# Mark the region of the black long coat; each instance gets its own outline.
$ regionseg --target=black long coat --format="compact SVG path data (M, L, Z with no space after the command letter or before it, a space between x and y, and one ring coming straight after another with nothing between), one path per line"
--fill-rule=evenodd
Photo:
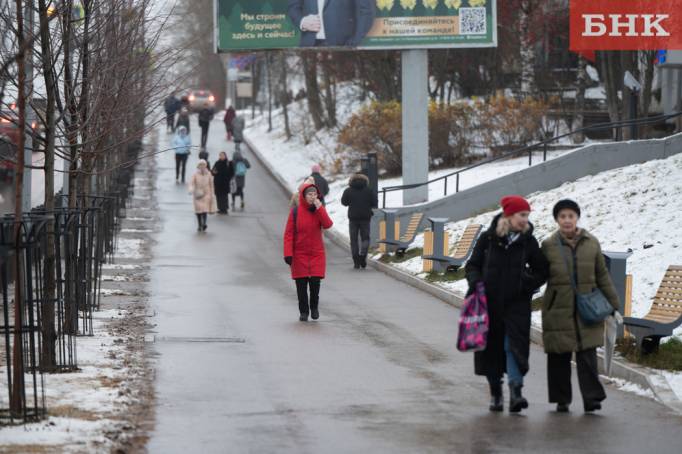
M475 374L480 375L500 377L506 370L506 357L504 347L504 336L508 336L510 340L510 347L521 372L525 375L529 368L529 358L531 303L533 292L546 281L548 267L547 262L533 234L533 226L529 224L529 229L510 245L507 239L506 221L500 214L493 221L489 229L481 235L476 244L472 256L465 267L466 275L470 288L469 293L473 291L476 282L483 281L487 295L490 325L486 350L475 353ZM498 229L500 221L506 224Z
M213 169L215 194L217 195L229 193L230 182L234 174L233 163L228 160L217 160L214 165Z

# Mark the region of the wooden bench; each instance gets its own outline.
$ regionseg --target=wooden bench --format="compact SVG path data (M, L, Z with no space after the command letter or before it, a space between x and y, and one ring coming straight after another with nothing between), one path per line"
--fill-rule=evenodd
M408 247L413 243L423 219L423 213L414 213L410 218L410 220L406 230L398 240L388 238L377 241L380 243L395 247L397 254L403 254Z
M642 352L649 353L657 350L660 343L660 338L671 336L674 330L682 324L682 266L669 266L654 298L652 306L648 314L642 318L625 317L624 322L629 332L636 338L637 346Z
M423 260L431 260L443 263L445 263L448 269L457 270L469 259L473 251L476 241L481 233L483 228L482 224L470 224L464 231L462 235L455 245L453 252L451 256L441 255L436 254L423 256Z

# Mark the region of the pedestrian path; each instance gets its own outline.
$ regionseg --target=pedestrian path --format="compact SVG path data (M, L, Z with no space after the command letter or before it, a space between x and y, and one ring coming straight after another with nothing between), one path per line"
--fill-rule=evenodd
M206 234L197 234L191 199L184 187L175 184L173 154L158 156L157 200L161 221L152 263L151 290L156 340L152 347L157 354L156 425L148 446L150 453L290 452L294 453L419 452L618 452L678 452L681 440L682 419L650 399L606 387L609 397L599 415L584 415L577 401L569 414L556 414L546 401L545 358L540 349L531 349L531 370L525 390L531 407L520 416L489 413L486 379L473 376L472 355L457 352L454 345L458 314L456 309L376 271L355 271L346 252L328 242L328 277L322 284L319 322L299 323L294 286L282 258L282 241L288 198L249 151L245 152L253 166L246 178L246 209L226 216L210 216ZM214 120L208 148L214 160L224 143L224 132ZM188 171L196 167L196 152L188 162ZM193 126L193 139L197 144L199 131Z

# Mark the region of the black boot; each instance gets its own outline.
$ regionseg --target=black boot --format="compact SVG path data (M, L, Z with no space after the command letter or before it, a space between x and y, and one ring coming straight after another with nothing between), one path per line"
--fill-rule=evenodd
M601 403L599 402L585 402L584 405L584 410L586 413L590 413L602 409Z
M509 385L510 392L510 396L509 413L517 413L524 409L528 408L528 403L526 399L522 396L521 390L523 386L521 384L511 383Z
M494 384L489 384L490 387L491 397L489 409L492 412L503 412L503 394L502 385L501 381Z
M568 413L569 411L569 404L563 403L558 403L556 407L556 411L559 413Z
M360 258L360 265L362 269L364 269L368 266L367 265L366 255L361 255Z
M354 269L359 269L360 267L360 258L358 255L354 255L353 258L354 265Z

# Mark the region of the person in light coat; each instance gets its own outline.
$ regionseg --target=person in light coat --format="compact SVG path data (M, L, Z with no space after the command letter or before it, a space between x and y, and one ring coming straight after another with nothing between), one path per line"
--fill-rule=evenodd
M194 210L197 218L198 226L198 232L206 231L207 227L207 215L215 213L217 206L214 191L214 182L213 176L209 170L205 160L199 160L196 172L193 174L189 184L189 191L193 198L194 206Z

